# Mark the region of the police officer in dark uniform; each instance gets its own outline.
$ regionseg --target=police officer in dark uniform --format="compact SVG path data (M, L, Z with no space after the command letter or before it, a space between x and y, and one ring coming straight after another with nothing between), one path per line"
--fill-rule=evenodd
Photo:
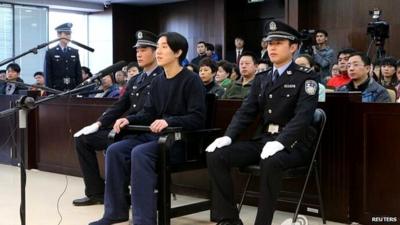
M266 40L268 44L268 52L273 68L257 74L249 95L243 102L241 106L235 114L223 137L218 138L206 148L208 168L212 184L212 219L217 220L219 225L242 225L234 199L233 182L229 172L232 167L240 167L259 163L261 168L260 185L260 195L257 214L255 222L256 225L267 225L271 224L279 191L281 187L282 174L287 169L308 163L311 157L312 152L309 148L316 133L310 125L317 105L318 95L318 86L314 72L306 68L298 66L293 62L292 57L298 47L300 40L300 34L290 26L279 21L274 20L268 22L266 26ZM248 141L236 141L240 133L254 121L260 115L260 126L254 137Z
M46 86L54 89L61 90L69 90L74 88L82 82L81 70L81 66L79 57L78 50L67 46L71 37L71 33L72 23L65 23L55 28L58 38L66 38L60 40L58 45L52 48L47 51L45 56L44 71L46 79Z
M134 48L136 48L136 54L139 66L143 68L143 72L133 78L128 82L126 92L115 104L105 111L101 117L94 123L82 129L74 134L77 152L84 179L86 197L74 200L73 203L76 206L83 206L103 203L104 195L104 181L99 172L98 162L96 156L96 151L102 150L106 149L108 145L107 136L110 131L112 126L116 120L127 114L135 114L142 109L149 92L151 83L154 78L163 72L162 68L157 66L155 55L157 36L151 32L142 30L136 33L137 42Z

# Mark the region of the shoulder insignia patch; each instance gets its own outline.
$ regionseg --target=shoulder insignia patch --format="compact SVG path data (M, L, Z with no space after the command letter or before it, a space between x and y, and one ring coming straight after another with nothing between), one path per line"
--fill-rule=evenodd
M305 92L309 95L315 95L317 90L318 85L316 81L312 80L306 80L305 83Z

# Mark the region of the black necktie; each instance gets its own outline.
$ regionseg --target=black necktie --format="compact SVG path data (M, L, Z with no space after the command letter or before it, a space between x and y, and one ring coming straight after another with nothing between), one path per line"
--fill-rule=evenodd
M276 69L273 74L272 77L272 83L274 84L278 77L279 77L279 73L277 69Z
M145 71L144 73L143 71L142 76L139 82L140 83L145 82L143 81L147 78L147 74Z

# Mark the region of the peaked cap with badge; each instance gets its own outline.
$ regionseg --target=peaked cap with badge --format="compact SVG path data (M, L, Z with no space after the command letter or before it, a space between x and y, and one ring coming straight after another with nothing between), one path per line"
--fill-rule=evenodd
M58 32L69 32L73 31L71 29L73 25L72 23L66 23L62 24L56 27L55 30Z
M133 48L144 47L149 47L147 46L153 47L157 47L157 43L158 37L153 33L149 31L144 30L140 30L136 32L135 37L137 41Z
M278 20L271 20L266 23L265 27L265 31L266 41L269 41L281 39L286 39L291 40L296 42L300 42L301 36L301 34L295 29L287 24L284 23Z

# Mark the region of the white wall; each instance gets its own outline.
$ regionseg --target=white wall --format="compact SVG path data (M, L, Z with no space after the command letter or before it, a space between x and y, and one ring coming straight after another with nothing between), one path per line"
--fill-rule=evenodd
M88 39L88 45L96 50L92 53L89 53L89 62L88 66L94 74L95 73L105 68L113 63L113 40L112 17L112 10L107 10L99 13L90 14L88 18L88 28L89 26Z

